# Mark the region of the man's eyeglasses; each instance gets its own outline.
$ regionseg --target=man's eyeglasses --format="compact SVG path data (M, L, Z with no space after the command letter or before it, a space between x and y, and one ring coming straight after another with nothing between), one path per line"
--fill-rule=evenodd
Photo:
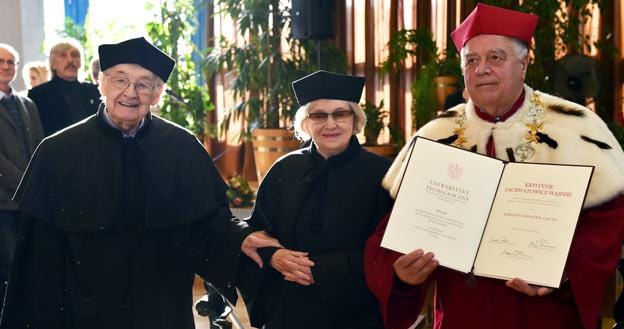
M0 65L8 64L10 66L15 66L19 63L14 60L10 60L0 59Z
M329 116L331 116L335 122L346 122L349 118L353 116L354 112L351 110L344 110L340 109L330 113L321 111L313 112L308 113L307 117L315 123L322 123L326 122Z
M131 85L133 85L137 93L144 96L151 95L156 85L153 81L146 80L142 80L132 83L131 83L129 79L125 77L121 77L109 76L111 84L114 87L121 90L125 90L127 88Z

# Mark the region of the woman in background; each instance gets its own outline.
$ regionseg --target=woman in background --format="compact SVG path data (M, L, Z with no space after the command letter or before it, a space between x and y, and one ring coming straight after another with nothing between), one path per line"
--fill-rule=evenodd
M47 64L43 62L37 61L33 61L25 64L22 70L23 79L26 86L27 90L29 90L45 82L49 81L50 77L49 70Z

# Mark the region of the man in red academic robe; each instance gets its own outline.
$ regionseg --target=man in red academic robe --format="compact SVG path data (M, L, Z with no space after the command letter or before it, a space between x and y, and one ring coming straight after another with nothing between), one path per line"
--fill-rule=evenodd
M519 277L508 281L473 276L439 266L434 254L418 249L405 255L382 248L380 244L388 219L383 220L367 244L365 255L365 269L369 286L380 302L385 323L388 329L405 329L414 322L423 305L428 287L435 283L434 324L435 329L459 328L490 329L551 328L596 329L606 282L613 273L619 259L624 229L624 155L617 141L600 118L586 108L553 96L536 91L523 83L529 61L527 48L538 20L537 16L485 5L479 3L475 10L452 34L453 41L461 53L463 75L470 98L467 103L458 105L420 129L418 135L508 161L575 164L596 166L572 243L561 286L557 289L530 285ZM403 173L410 144L397 157L384 180L384 185L395 197ZM410 161L419 161L416 153Z

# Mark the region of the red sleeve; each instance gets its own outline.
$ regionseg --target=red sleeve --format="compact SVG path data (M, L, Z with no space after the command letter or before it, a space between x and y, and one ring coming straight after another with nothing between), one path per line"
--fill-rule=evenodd
M414 323L421 310L426 298L427 285L413 286L408 286L403 284L394 276L393 264L402 254L383 248L380 246L389 218L389 213L382 218L373 235L368 239L365 250L364 257L364 265L367 282L369 287L378 300L380 305L382 315L386 328L391 329L406 328Z
M583 324L586 329L595 329L599 317L606 284L609 278L614 275L615 268L620 258L620 253L624 236L624 196L620 195L614 199L600 206L583 210L580 217L572 243L566 270Z

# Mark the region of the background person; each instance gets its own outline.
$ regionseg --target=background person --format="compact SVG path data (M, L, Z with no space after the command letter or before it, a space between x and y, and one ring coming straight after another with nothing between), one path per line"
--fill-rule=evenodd
M99 75L101 71L100 68L100 63L99 58L95 58L91 61L90 66L90 75L92 83L96 85L99 85Z
M12 199L32 154L39 143L44 138L36 107L31 100L16 93L11 84L15 79L20 56L13 47L7 44L0 43L0 296L4 296L9 271L17 241L18 217L16 211L17 205Z
M255 206L248 223L255 228L265 230L283 244L284 248L264 248L261 252L265 263L271 264L260 272L253 264L241 273L242 280L240 286L248 308L252 325L266 329L287 328L291 329L318 328L383 328L377 302L366 286L363 269L363 250L366 239L373 231L381 215L389 210L390 198L380 185L381 179L389 165L389 160L368 152L361 147L355 135L362 130L366 122L365 115L358 104L364 84L364 78L319 71L294 82L293 87L300 107L295 116L294 130L297 137L308 142L306 147L288 154L274 164L260 185Z
M544 328L595 329L599 319L601 305L607 280L612 276L619 258L624 232L624 155L617 141L602 120L589 109L563 99L535 91L523 83L529 62L528 47L538 20L537 16L478 3L471 15L451 34L457 49L461 50L462 70L470 98L465 106L459 105L419 129L417 135L508 161L592 165L595 169L571 245L562 284L559 289L533 286L518 278L506 281L473 276L438 266L435 255L420 248L406 255L381 248L380 244L387 221L387 216L367 243L365 260L367 281L380 302L387 329L406 328L414 322L424 302L428 285L435 283L434 328L515 329ZM396 195L404 166L409 143L399 155L384 179L384 186ZM415 154L409 161L419 161Z
M22 70L22 75L27 91L46 82L50 80L50 75L48 67L46 63L38 61L33 61L25 64Z
M65 39L52 46L49 55L50 68L52 72L52 79L30 90L28 95L37 105L45 135L48 136L97 112L100 101L100 94L96 86L90 83L78 82L78 75L82 63L82 48L78 42L72 39Z

